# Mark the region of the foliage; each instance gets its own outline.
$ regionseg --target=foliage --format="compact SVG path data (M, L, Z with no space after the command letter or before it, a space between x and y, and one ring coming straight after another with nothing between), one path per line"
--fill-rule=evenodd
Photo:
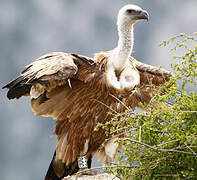
M196 87L197 73L196 71L197 67L197 41L196 39L197 33L192 36L188 36L183 33L174 37L167 41L163 41L159 46L171 46L171 51L178 53L177 50L181 50L181 55L172 57L177 61L175 63L171 64L173 76L170 77L170 80L160 87L163 94L153 96L154 103L148 105L144 105L144 109L148 109L148 112L134 113L129 109L122 114L116 114L112 122L113 127L109 129L112 136L127 130L128 137L118 140L121 145L121 152L119 152L117 164L116 168L112 168L111 171L126 179L196 179L197 175L197 92L195 91Z

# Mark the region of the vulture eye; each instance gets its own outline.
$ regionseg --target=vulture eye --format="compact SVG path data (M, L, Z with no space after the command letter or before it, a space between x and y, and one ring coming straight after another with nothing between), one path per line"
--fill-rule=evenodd
M135 10L129 9L125 11L128 13L126 14L134 14L135 12Z

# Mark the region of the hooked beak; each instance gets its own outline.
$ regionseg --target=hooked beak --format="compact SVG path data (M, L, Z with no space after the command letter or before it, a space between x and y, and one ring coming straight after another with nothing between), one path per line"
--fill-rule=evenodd
M144 19L148 21L149 20L149 16L147 12L144 10L142 10L138 15L137 14L135 18L136 20L140 20Z

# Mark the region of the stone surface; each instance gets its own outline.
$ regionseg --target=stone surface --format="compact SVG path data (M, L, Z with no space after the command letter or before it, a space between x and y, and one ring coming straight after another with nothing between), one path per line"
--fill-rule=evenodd
M80 180L119 180L121 179L112 174L104 173L100 173L102 174L90 175L83 175L79 177L75 176L76 175L70 176L66 176L68 177L63 178L63 180L77 180L75 179Z

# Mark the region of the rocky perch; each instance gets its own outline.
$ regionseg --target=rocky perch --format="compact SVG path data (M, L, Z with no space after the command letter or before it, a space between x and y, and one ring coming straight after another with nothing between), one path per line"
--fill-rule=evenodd
M66 176L68 177L63 178L63 180L121 180L121 179L112 174L104 173L99 173L101 174L91 175L85 175L79 176L75 175L71 176Z

